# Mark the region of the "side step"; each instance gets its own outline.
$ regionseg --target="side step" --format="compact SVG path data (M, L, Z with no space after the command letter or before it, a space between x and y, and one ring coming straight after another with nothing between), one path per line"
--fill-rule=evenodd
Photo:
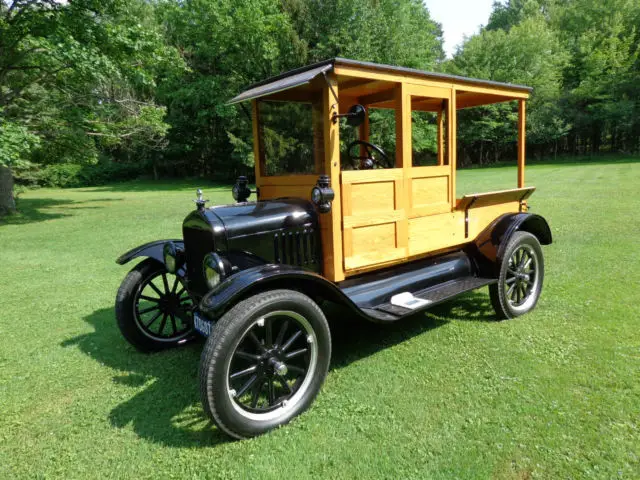
M416 297L428 301L428 304L418 309L411 309L385 302L372 308L362 308L363 312L376 319L384 322L395 321L407 316L426 310L436 305L466 292L480 288L497 282L496 278L486 278L480 277L468 276L453 280L434 286L423 289L412 293Z

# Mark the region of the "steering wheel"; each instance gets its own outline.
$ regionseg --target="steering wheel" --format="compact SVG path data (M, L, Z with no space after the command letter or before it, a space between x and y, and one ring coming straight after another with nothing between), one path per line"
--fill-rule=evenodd
M347 145L347 154L354 168L358 170L363 169L370 169L374 168L375 164L383 160L383 163L389 166L389 159L385 152L380 147L368 142L360 140L356 140ZM357 146L358 147L363 146L366 154L366 156L356 155L352 153L353 148ZM379 158L379 160L373 157L374 152Z

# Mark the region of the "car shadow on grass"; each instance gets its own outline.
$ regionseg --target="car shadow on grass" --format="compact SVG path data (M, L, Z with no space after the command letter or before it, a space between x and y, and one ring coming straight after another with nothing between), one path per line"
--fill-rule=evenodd
M84 318L96 331L64 341L62 347L75 346L98 362L118 371L112 381L119 386L131 388L131 396L111 410L108 419L115 428L122 428L131 425L135 433L146 440L174 447L208 447L229 441L229 437L217 429L206 417L201 407L198 386L198 369L203 341L197 340L185 347L149 355L138 353L122 337L116 325L114 308L103 308ZM375 324L354 317L353 313L340 305L327 304L324 309L331 325L333 348L331 370L343 368L358 360L444 325L453 320L470 320L487 321L492 314L487 308L488 302L485 294L473 293L447 303L437 306L426 313L416 314L400 322L383 325Z

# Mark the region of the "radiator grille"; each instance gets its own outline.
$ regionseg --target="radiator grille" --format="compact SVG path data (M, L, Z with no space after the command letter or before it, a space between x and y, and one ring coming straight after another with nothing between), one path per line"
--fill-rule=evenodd
M301 230L279 232L274 234L273 242L274 246L274 258L276 263L303 266L309 266L317 264L318 260L318 247L313 228L306 228Z

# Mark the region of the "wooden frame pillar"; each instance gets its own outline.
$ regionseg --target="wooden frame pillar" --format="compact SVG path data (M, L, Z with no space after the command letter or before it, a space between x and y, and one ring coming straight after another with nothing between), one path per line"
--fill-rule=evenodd
M444 122L443 124L445 116L444 113L444 105L441 106L437 114L437 159L439 167L444 165ZM444 104L444 100L442 103Z
M394 181L394 206L396 211L407 211L412 190L412 166L413 162L412 141L412 134L411 97L406 84L400 83L395 89L394 97L395 101L396 147L396 168L403 168L402 178ZM408 219L406 215L395 224L396 249L404 249L408 257Z
M359 140L367 142L370 142L370 134L369 111L369 105L363 105L365 108L365 117L364 122L360 125L359 130ZM360 156L366 156L366 149L362 144L360 147Z
M448 105L449 110L447 115L448 127L448 140L447 138L449 162L451 170L451 182L450 203L453 209L455 208L456 198L456 186L457 164L457 104L456 100L457 92L454 87L451 91L451 96Z
M411 130L412 126L411 115L411 99L405 84L401 83L396 87L395 92L396 154L396 159L395 166L398 168L411 168L412 164L412 135Z
M252 102L252 118L253 140L254 164L256 181L256 186L260 188L261 177L265 175L266 171L265 161L260 134L260 124L258 100L254 99Z
M518 102L518 153L517 166L518 164L517 173L517 187L522 189L525 185L525 179L524 175L525 167L526 134L526 100L520 99Z
M339 126L339 121L333 122L332 117L333 113L339 113L338 100L333 95L339 95L338 84L334 74L329 74L328 80L332 87L333 91L326 84L323 88L322 103L324 122L324 173L329 176L331 187L335 194L331 209L328 213L319 214L319 219L323 246L330 248L331 251L323 250L323 273L326 278L335 282L344 280L342 224L342 209L341 192Z

